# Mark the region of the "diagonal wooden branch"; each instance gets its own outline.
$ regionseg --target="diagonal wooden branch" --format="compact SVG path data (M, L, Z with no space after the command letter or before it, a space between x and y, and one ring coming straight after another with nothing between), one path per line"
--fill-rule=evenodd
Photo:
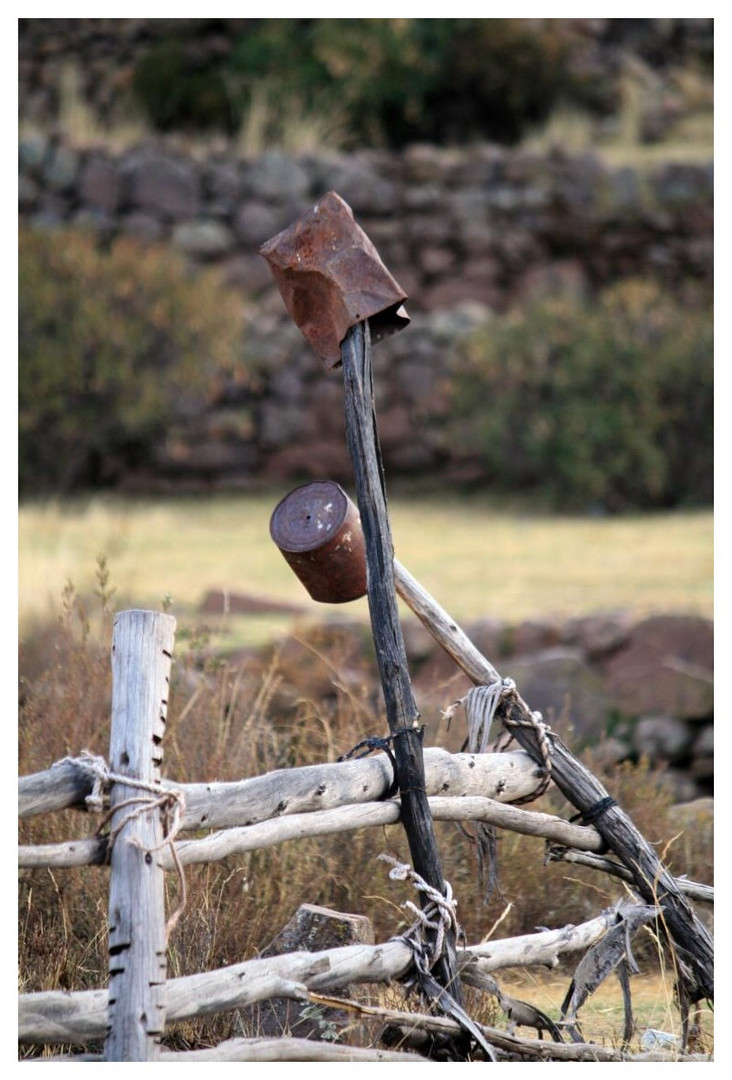
M672 941L691 1002L714 998L714 948L711 936L653 849L623 810L613 802L602 784L570 751L558 736L549 732L552 780L570 802L583 814L588 815L608 845L631 874L635 890L647 903L660 905L663 912L662 922ZM399 594L475 685L489 684L500 680L498 673L455 622L400 564L395 564L395 581ZM544 761L532 711L515 690L503 700L496 713L513 737L540 765Z
M552 845L547 852L546 861L560 861L580 865L603 872L632 884L633 876L625 867L612 860L606 858L601 855L592 853L588 850L580 851L573 847L556 846ZM675 881L678 888L689 899L698 902L714 904L714 887L686 879L676 877Z

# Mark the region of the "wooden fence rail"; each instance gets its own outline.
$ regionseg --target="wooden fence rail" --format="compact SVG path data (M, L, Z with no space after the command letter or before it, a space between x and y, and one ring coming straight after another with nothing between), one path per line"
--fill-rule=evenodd
M104 1060L199 1060L160 1050L165 1024L240 1008L277 997L306 1001L364 982L384 983L405 977L414 965L414 951L404 939L256 959L183 978L166 979L163 873L300 838L399 822L402 809L393 792L393 763L388 754L278 771L237 782L173 784L160 777L174 620L148 612L123 612L116 620L113 647L113 708L109 763L85 753L18 780L20 818L77 807L80 822L91 809L111 811L111 827L106 833L50 845L26 845L19 848L20 868L110 864L110 966L108 990L24 993L19 1000L19 1043L37 1045L60 1043L76 1045L105 1038ZM424 752L425 792L433 820L474 821L545 838L571 857L602 860L607 843L595 825L579 824L511 804L529 801L546 787L546 773L527 751L452 754L435 747ZM581 925L456 949L460 982L486 989L488 973L513 965L556 965L560 956L586 952L605 938L618 916L613 908ZM298 1040L230 1040L200 1060L343 1060L415 1060L415 1054L354 1048L303 1048ZM526 1041L480 1025L476 1028L502 1058L514 1058L517 1045L528 1059L579 1060L633 1060L626 1051ZM426 1031L459 1031L451 1018L422 1017L417 1025ZM711 889L673 878L677 892L705 900L712 899ZM599 868L623 877L623 868L615 863ZM182 834L204 830L209 834L186 839Z

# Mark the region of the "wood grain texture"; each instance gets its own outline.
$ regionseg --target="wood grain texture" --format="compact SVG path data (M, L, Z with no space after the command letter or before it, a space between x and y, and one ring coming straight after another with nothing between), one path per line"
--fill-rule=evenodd
M160 808L149 808L150 793L118 781L113 785L110 798L112 810L111 831L116 833L110 859L109 923L109 1025L104 1054L106 1061L152 1061L159 1057L159 1042L165 1023L166 942L164 872L158 850L164 839ZM171 616L134 610L120 613L115 619L112 649L113 687L110 744L110 771L160 790L160 770L175 622ZM148 799L148 807L138 801Z
M444 878L425 786L422 740L419 728L419 713L413 695L398 610L394 574L394 551L389 521L374 405L369 325L367 321L353 327L346 336L341 349L344 376L346 439L354 472L357 499L365 543L368 597L373 639L389 725L392 734L402 812L402 821L408 841L413 867L429 886L445 895ZM448 987L457 1003L461 1005L462 997L456 966L454 934L449 931L444 952L435 965L434 974L440 986Z

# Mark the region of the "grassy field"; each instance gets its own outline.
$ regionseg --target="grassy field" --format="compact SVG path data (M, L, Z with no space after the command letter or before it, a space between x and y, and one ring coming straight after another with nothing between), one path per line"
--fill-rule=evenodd
M713 615L713 514L705 511L619 517L558 517L498 507L484 498L441 499L394 497L389 501L396 556L454 617L462 621L491 615L512 622L541 615L570 616L624 610L638 616L665 611ZM269 537L269 516L284 491L244 496L133 500L107 497L71 502L28 503L19 510L19 613L21 634L54 611L68 580L82 596L94 591L98 556L105 556L115 594L115 605L160 608L164 602L183 623L191 621L208 589L221 589L301 603L316 616L335 611L312 603ZM282 619L252 615L238 632L257 639L277 628ZM336 610L347 617L368 618L365 599Z

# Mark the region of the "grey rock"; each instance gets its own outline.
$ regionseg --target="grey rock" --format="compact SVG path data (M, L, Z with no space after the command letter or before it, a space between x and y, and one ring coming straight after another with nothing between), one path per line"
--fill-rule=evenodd
M423 212L437 209L443 204L445 197L445 190L442 184L434 182L419 184L405 189L403 200L406 211Z
M263 958L304 951L313 952L355 944L373 944L375 939L371 923L366 916L346 914L309 904L303 904L290 921L270 944L259 954ZM261 1004L247 1007L242 1014L245 1023L250 1024L258 1036L281 1037L285 1032L300 1038L323 1039L337 1039L341 1029L347 1026L351 1018L349 1013L341 1009L309 1005L303 1002L284 998L272 998ZM351 988L344 988L342 995L348 997L352 993Z
M187 254L198 258L207 259L215 258L229 253L234 247L235 241L231 232L222 222L208 221L183 222L175 226L172 233L172 242L175 247Z
M248 200L240 205L236 212L233 223L233 227L237 237L247 246L258 249L264 242L270 239L282 229L284 224L280 213L272 206L260 200Z
M668 766L661 775L661 784L668 792L672 800L679 803L688 803L696 800L703 795L703 790L699 783L684 770Z
M200 204L200 186L193 164L155 153L139 155L126 165L130 186L130 196L134 208L159 215L170 220L177 221L196 217Z
M205 195L213 201L229 208L233 208L242 193L242 179L240 169L235 162L227 160L213 160L206 164L202 177L202 182Z
M714 725L711 723L703 726L694 739L691 752L693 756L704 757L713 756L714 752Z
M714 820L714 799L710 797L702 797L692 801L680 803L669 807L667 814L670 827L673 831L682 830L688 832L693 836L705 832L709 840L713 838Z
M559 646L533 655L502 661L501 675L513 678L523 698L532 710L541 712L545 722L571 743L593 741L604 732L610 712L610 704L601 679L589 666L580 650Z
M139 211L134 211L120 218L120 228L123 233L145 242L155 242L161 239L164 230L160 221L153 215Z
M714 634L712 621L694 616L669 616L655 616L643 621L634 628L626 646L612 655L603 666L607 693L621 714L632 716L653 714L686 718L703 717L713 714L713 680Z
M612 768L631 757L631 748L628 742L614 736L610 736L597 743L592 752L592 763L606 769Z
M334 171L328 178L330 188L338 193L349 205L357 217L370 214L383 216L397 213L400 204L399 189L394 183L366 167L356 160Z
M57 145L52 151L45 161L43 167L44 178L50 190L57 192L69 192L77 179L80 164L79 155L74 151L62 145Z
M639 719L633 731L632 740L633 747L638 755L647 757L652 763L665 762L677 765L687 757L691 744L691 734L685 722L674 717L650 716Z
M632 626L632 618L626 613L605 615L599 614L569 620L564 627L563 643L575 644L584 650L590 659L598 659L612 654L628 642Z
M26 212L35 208L38 202L40 194L39 185L30 177L24 174L20 174L18 180L18 197L19 211Z
M120 174L114 163L107 159L99 156L95 156L88 159L82 167L79 179L79 194L83 203L93 209L114 213L118 208L120 203L122 187Z
M37 169L42 165L49 151L50 145L48 138L40 133L33 133L20 138L18 146L19 162L20 168L32 170Z
M303 210L310 191L310 179L307 171L295 160L281 151L272 150L264 153L257 159L250 162L243 178L243 189L257 198L271 202L278 200L290 200L303 201Z

